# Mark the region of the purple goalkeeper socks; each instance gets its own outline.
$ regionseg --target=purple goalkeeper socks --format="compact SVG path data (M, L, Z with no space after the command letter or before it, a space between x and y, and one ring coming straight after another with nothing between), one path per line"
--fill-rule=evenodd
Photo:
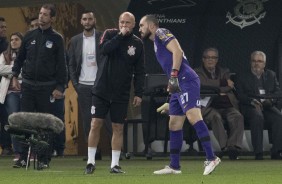
M209 160L213 160L215 157L211 144L210 138L209 134L208 129L204 121L202 120L199 121L193 125L197 133L199 139L204 150L206 154L206 159Z
M170 131L170 167L174 168L175 169L180 169L180 152L182 147L183 137L183 131L181 130L177 130L179 131Z

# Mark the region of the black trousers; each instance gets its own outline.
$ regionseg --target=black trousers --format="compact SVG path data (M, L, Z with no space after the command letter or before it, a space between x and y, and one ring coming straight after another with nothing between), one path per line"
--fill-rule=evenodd
M57 134L52 134L54 135L53 140L53 150L56 150L58 155L61 156L64 154L65 144L65 139L66 141L65 134L65 127L64 129L61 133ZM65 112L64 103L64 98L62 99L56 99L54 103L52 103L52 114L60 119L64 122L64 116Z
M8 114L4 105L0 103L0 125L1 123L0 132L0 144L2 149L11 148L11 138L9 134L10 133L8 133L4 130L4 126L8 124Z
M37 112L48 113L52 114L52 104L50 100L50 97L55 87L54 85L43 85L45 86L33 85L27 84L23 82L21 86L22 90L21 109L21 111L26 112ZM45 137L47 141L50 146L42 151L38 153L38 161L41 162L49 163L51 159L52 154L53 134L49 134L51 135L45 135L43 139L44 141ZM27 145L23 145L23 150L21 154L21 159L25 159L26 160L28 152L28 147Z
M259 153L263 152L263 132L264 128L268 130L269 138L273 145L271 151L273 153L277 153L278 151L282 151L282 115L280 111L275 107L266 108L265 107L263 111L259 111L254 108L255 107L249 106L242 106L241 110L245 118L245 123L250 127L251 133L251 137L252 143L254 150L255 153Z

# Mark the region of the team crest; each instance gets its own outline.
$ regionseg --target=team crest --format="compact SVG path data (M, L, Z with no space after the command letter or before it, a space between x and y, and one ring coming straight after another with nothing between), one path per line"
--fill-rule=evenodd
M52 41L48 41L47 39L46 44L47 49L48 48L52 48L53 44L53 42Z
M169 30L161 28L159 28L158 30L157 28L156 34L158 38L164 42L170 38L173 37L173 36Z
M127 50L128 55L132 56L136 55L135 54L136 47L132 46L128 46L128 52Z
M226 23L226 24L230 22L235 25L243 29L244 27L252 25L256 23L260 24L260 20L265 17L266 13L264 10L263 3L264 2L269 1L267 0L236 0L240 3L234 8L234 14L236 15L233 15L229 12L227 12L226 18L228 18L228 20Z

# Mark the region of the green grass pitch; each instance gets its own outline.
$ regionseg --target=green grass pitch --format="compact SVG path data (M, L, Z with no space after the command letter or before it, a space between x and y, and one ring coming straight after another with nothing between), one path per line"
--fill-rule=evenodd
M12 157L0 157L0 183L3 184L83 184L158 184L172 183L179 184L185 183L190 184L278 184L282 183L282 161L275 161L268 158L261 161L257 161L253 160L253 157L243 157L239 160L231 161L227 159L223 159L221 163L211 175L207 176L203 176L203 165L204 157L194 157L188 156L182 157L181 165L182 175L163 175L159 176L151 174L155 170L160 169L170 162L168 157L155 157L151 160L141 157L135 157L128 160L124 159L119 162L125 172L126 170L126 174L109 174L110 158L107 156L103 157L103 160L96 162L96 169L93 175L84 175L84 170L86 162L82 161L82 157L69 157L71 156L63 158L53 158L49 168L42 171L33 170L33 164L26 172L25 168L17 169L12 168Z

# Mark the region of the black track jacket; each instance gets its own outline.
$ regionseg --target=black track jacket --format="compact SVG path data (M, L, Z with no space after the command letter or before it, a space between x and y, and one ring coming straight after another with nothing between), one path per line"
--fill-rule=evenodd
M63 40L62 36L51 28L45 30L41 30L40 28L27 32L20 47L18 55L14 63L12 70L14 76L18 76L22 68L22 75L23 79L26 79L35 83L54 82L56 83L56 89L63 92L66 86L67 80L67 74L65 58L65 52Z
M133 76L134 91L135 95L142 98L143 93L144 89L144 79L145 75L144 68L144 50L142 41L136 35L132 34L125 36L118 34L120 30L114 29L109 29L104 32L100 42L100 59L101 64L98 70L96 78L93 89L93 94L107 100L112 101L123 103L128 103L129 99L130 90L132 77Z

